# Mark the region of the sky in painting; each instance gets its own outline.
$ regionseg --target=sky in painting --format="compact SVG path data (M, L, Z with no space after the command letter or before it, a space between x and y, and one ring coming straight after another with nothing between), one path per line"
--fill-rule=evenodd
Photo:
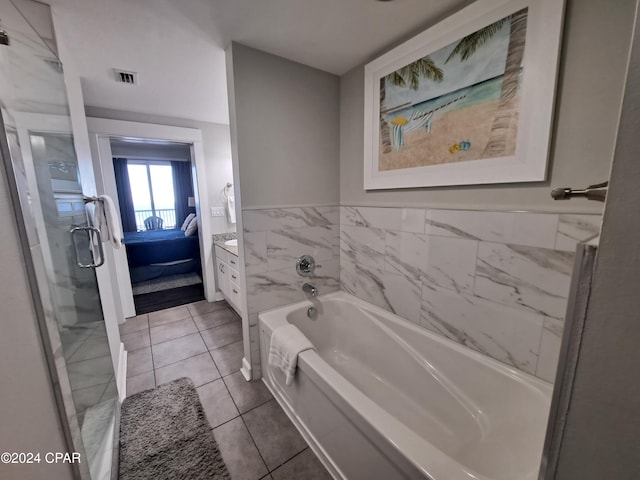
M415 104L440 96L494 77L503 74L508 47L510 27L506 21L502 28L487 42L483 45L466 61L460 61L459 55L447 63L445 61L458 42L457 41L439 50L428 55L444 73L444 79L439 83L423 78L417 91L412 90L407 87L399 87L386 82L386 103L388 109L408 102Z

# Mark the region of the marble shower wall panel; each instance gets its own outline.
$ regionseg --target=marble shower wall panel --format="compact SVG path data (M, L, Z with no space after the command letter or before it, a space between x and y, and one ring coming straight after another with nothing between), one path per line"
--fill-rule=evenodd
M550 381L554 379L560 343L576 244L598 234L601 216L591 215L366 207L345 206L340 208L340 283L342 289L404 318L517 368Z
M293 228L285 228L266 232L267 258L267 266L270 271L291 267L302 254L311 254L317 262L331 259L333 255L333 226L328 226L308 227L292 229Z
M592 238L598 234L600 230L602 217L597 215L559 215L558 231L556 237L555 249L574 252L577 244Z
M403 232L387 231L385 238L386 243L385 254L385 271L402 275L415 282L419 282L426 277L426 272L428 267L429 253L429 240L427 236L422 234Z
M341 226L340 253L343 256L353 260L357 264L365 265L372 268L384 269L385 261L385 238L386 234L385 230L367 227Z
M548 248L554 248L558 223L558 214L507 212L467 211L461 210L428 210L426 216L426 234L438 235L501 243Z
M321 207L304 207L282 208L255 210L243 210L243 221L247 223L243 227L245 232L270 231L282 229L293 229L322 226L339 225L339 207L333 206L325 206Z
M361 265L355 265L355 295L368 302L395 313L417 324L419 322L421 293L417 282L413 281L407 276Z
M356 295L356 287L357 273L355 260L351 258L341 249L340 254L340 266L339 273L340 285L341 289L353 295Z
M267 254L266 232L244 232L245 271L247 275L262 273L268 271Z
M535 375L538 359L538 352L545 316L517 311L473 296L462 295L436 287L425 285L422 291L422 303L420 325L455 341L519 369Z
M342 226L346 225L375 228L386 230L420 233L424 233L425 213L425 209L407 208L389 208L367 207L341 207L340 214L340 222Z
M504 244L480 242L474 293L480 297L506 305L543 314L558 319L564 318L570 284L574 253L569 252Z
M313 277L300 277L295 270L295 260L290 267L281 269L251 274L247 274L247 298L249 314L256 314L262 311L303 300L306 298L302 290L302 285L307 282L313 284L320 294L329 293L340 289L339 276L339 257L335 257L321 262Z
M474 286L478 248L478 242L474 240L451 238L436 236L429 236L428 265L423 281L430 283L461 293L472 293Z
M261 372L257 320L257 314L262 311L306 299L301 286L306 282L313 284L321 295L340 289L340 250L341 243L339 206L320 206L318 207L304 207L282 208L243 211L244 247L248 313L249 317L252 366L254 378L259 378ZM315 274L311 277L302 277L298 275L295 268L297 259L304 254L311 254L317 263Z
M556 319L546 318L543 328L539 351L539 359L535 375L546 380L553 381L555 378L563 332L563 322Z

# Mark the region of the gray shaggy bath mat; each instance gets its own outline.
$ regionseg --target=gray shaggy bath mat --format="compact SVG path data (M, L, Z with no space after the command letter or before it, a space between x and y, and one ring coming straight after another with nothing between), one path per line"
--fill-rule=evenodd
M194 385L188 378L182 378L153 389L141 392L125 399L121 411L119 480L126 480L205 480L229 480L230 476L223 461L211 428L207 420Z

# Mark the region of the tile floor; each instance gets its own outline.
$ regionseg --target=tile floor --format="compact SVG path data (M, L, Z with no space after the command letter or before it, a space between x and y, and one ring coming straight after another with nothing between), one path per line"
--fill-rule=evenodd
M331 480L330 476L261 381L246 382L239 370L243 355L241 323L239 316L224 302L211 303L204 301L138 316L127 320L120 330L122 340L128 352L127 396L184 376L190 377L195 385L228 469L233 480Z

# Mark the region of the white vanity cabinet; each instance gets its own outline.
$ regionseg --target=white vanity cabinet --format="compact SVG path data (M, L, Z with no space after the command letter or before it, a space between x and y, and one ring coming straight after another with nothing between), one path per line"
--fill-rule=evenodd
M217 245L215 247L216 271L218 289L222 292L228 303L241 315L241 285L239 269L239 263L238 256Z

